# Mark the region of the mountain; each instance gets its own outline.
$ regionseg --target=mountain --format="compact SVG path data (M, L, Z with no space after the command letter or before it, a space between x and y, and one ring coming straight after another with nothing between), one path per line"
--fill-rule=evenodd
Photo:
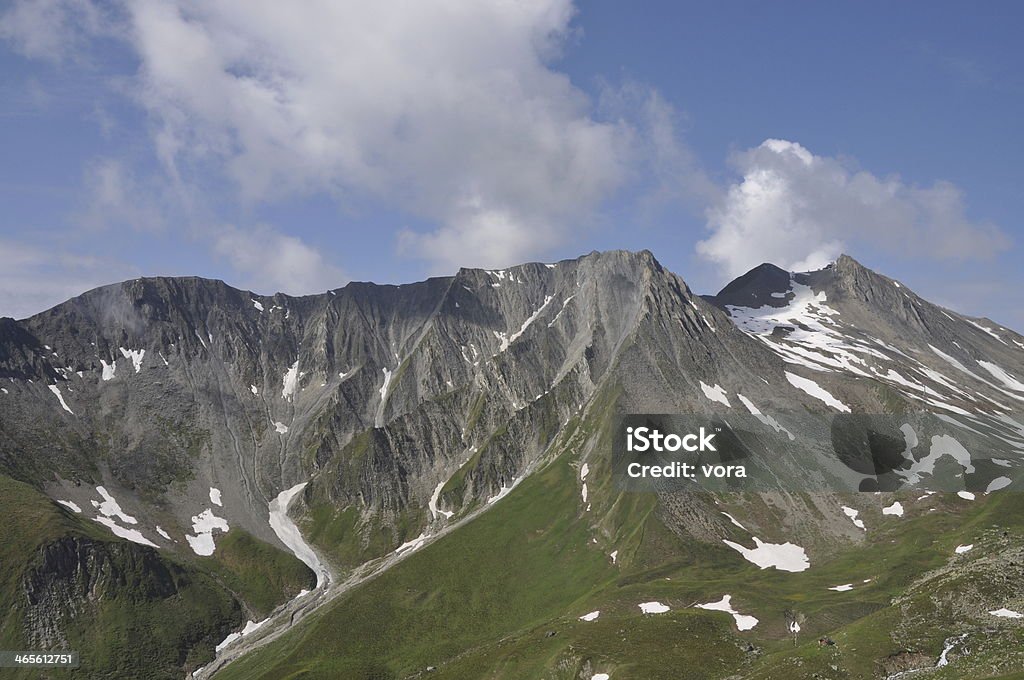
M357 283L313 297L260 296L201 278L143 278L94 290L27 320L0 319L0 456L8 517L2 595L8 614L0 633L7 648L73 648L82 651L81 677L416 677L433 667L437 677L773 677L814 672L820 677L876 677L950 660L951 677L989 677L978 669L1021 670L1010 650L1019 628L1014 619L987 613L1024 603L1018 540L1024 521L1011 478L1024 452L1024 428L1014 410L1024 398L1024 338L991 322L946 311L845 256L821 271L794 274L763 264L710 297L699 297L648 253L607 252L552 264L528 264L497 271L462 269L455 275L397 287ZM700 489L684 483L636 491L618 477L613 455L621 414L679 414L690 422L711 422L756 474L757 485ZM840 643L818 647L822 634Z

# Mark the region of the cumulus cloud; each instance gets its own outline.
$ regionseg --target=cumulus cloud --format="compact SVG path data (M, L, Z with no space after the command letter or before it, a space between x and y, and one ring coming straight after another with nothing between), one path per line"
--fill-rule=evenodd
M211 2L141 0L128 4L129 37L141 60L137 97L157 124L156 141L161 160L176 177L212 163L225 167L247 202L327 191L343 201L376 200L401 209L419 221L438 225L432 233L405 231L400 240L406 253L447 265L471 263L490 266L520 260L559 242L623 180L628 131L623 123L595 120L592 103L566 76L548 67L570 29L574 9L570 0L525 0L521 2L342 2L327 0L283 3L272 0L222 0Z
M974 222L967 218L963 194L953 183L939 181L925 188L907 184L895 176L883 178L852 168L845 160L815 155L798 143L770 138L759 146L734 156L733 165L741 176L707 212L707 225L713 234L697 245L698 254L722 267L725 276L734 277L765 261L796 271L819 268L849 248L866 246L903 254L949 260L988 258L1008 246L1008 237L994 225Z
M262 225L252 229L242 230L230 225L219 230L214 241L215 252L229 261L235 270L243 276L245 285L262 292L270 293L281 291L296 295L318 293L338 287L346 282L340 270L325 261L319 252L297 238L279 233L267 226Z

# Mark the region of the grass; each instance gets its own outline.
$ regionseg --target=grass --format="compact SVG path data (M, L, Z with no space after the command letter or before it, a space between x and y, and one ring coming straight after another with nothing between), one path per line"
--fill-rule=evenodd
M908 516L900 518L869 514L869 541L814 558L810 570L797 574L755 568L725 546L682 539L662 525L650 494L618 494L597 484L591 496L610 499L591 513L581 513L576 467L566 454L530 478L488 512L338 600L285 637L227 667L217 678L300 678L381 679L419 677L429 665L438 669L425 677L461 680L520 678L574 679L605 671L617 680L712 678L875 678L888 657L910 649L936 660L946 639L962 630L962 622L931 600L964 589L963 579L980 580L972 570L942 586L921 579L947 566L957 544L971 542L994 524L1024 536L1024 507L1012 493L973 503L935 496L935 513L907 499ZM1024 653L1014 656L1022 637L1020 625L1001 625L998 644L972 643L975 651L930 678L1010 677L1024 668ZM755 630L738 633L728 615L692 608L693 603L715 601L728 592L737 610L760 618ZM642 616L637 603L652 600L667 603L671 613ZM799 614L802 629L796 640L787 630L787 615ZM854 582L853 592L828 591L829 586ZM600 609L598 621L580 622L579 615ZM590 481L598 482L600 461L592 460ZM837 644L820 648L816 639L828 634ZM611 566L608 550L619 549L619 565Z
M168 551L158 551L114 538L104 527L63 509L33 487L0 475L0 506L5 520L0 524L0 607L0 648L30 650L24 626L29 609L25 579L34 573L44 599L31 608L37 616L48 607L69 648L81 653L81 667L75 671L5 670L4 677L145 678L182 678L184 668L188 671L212 660L213 646L246 620L243 602L251 612L264 613L313 580L308 569L292 557L237 530L218 540L218 559L186 559ZM43 550L54 556L51 563L65 566L40 572Z

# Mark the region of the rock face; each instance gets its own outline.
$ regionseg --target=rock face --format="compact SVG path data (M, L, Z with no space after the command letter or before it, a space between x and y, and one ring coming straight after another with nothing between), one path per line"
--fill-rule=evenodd
M206 531L216 546L222 522L285 549L268 522L268 504L283 491L308 481L297 506L311 541L335 570L346 570L402 547L489 504L541 464L550 444L581 413L678 413L752 420L761 437L789 435L789 447L766 463L777 479L803 476L802 458L818 456L795 414L891 413L916 408L941 412L963 436L1023 441L1024 429L1011 414L1024 398L1024 345L1020 336L998 325L945 311L846 257L818 272L794 274L763 264L705 300L647 253L608 252L552 264L527 264L498 271L463 269L455 275L397 287L358 283L311 297L260 296L196 277L139 279L97 289L26 320L0 319L0 463L5 473L83 509L83 517L108 519L166 552L192 559L196 537ZM127 588L118 565L135 560L144 581L130 585L151 599L172 596L179 576L148 560L154 549L128 543L116 556L72 539L49 546L24 581L32 639L59 643L62 619L96 595ZM861 531L832 503L785 493L770 503L779 528L807 541L853 540ZM666 491L660 509L671 529L717 543L733 529L705 497ZM580 433L594 457L606 432ZM817 478L851 474L837 461ZM117 500L115 511L97 487Z

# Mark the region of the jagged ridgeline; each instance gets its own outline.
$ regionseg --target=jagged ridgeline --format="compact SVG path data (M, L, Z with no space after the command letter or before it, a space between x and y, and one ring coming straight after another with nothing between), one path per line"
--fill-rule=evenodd
M954 528L996 516L1015 528L1014 494L983 494L1012 483L1024 436L1016 410L1024 399L1024 343L1008 329L941 309L845 257L819 273L791 274L765 264L704 300L647 253L608 252L553 264L528 264L496 272L474 269L401 287L357 283L313 297L261 296L197 277L140 279L100 288L25 320L0 319L0 459L6 522L2 559L3 646L8 649L76 649L83 657L75 677L278 677L306 671L311 677L402 678L435 668L440 677L667 678L678 664L641 662L665 635L684 636L675 661L695 664L694 648L716 651L700 678L788 668L795 657L751 654L793 636L850 630L876 616L937 658L944 640L889 612L892 597L911 598L920 621L934 616L915 598L915 582L953 559ZM696 488L637 494L615 485L608 460L618 415L630 413L674 413L751 419L765 467L781 485L769 493L711 494ZM922 481L959 464L963 495L835 494L821 483L837 476L881 477L835 458L810 467L822 453L808 443L802 418L843 414L899 414L925 411L940 415L949 432L894 427L889 436L906 437L907 463L896 462L901 482ZM876 569L853 586L851 572L867 556L891 565L889 578ZM877 664L906 640L874 641L865 664ZM819 664L862 677L852 656ZM948 540L922 548L921 538L941 530ZM1009 606L1016 586L999 596Z

